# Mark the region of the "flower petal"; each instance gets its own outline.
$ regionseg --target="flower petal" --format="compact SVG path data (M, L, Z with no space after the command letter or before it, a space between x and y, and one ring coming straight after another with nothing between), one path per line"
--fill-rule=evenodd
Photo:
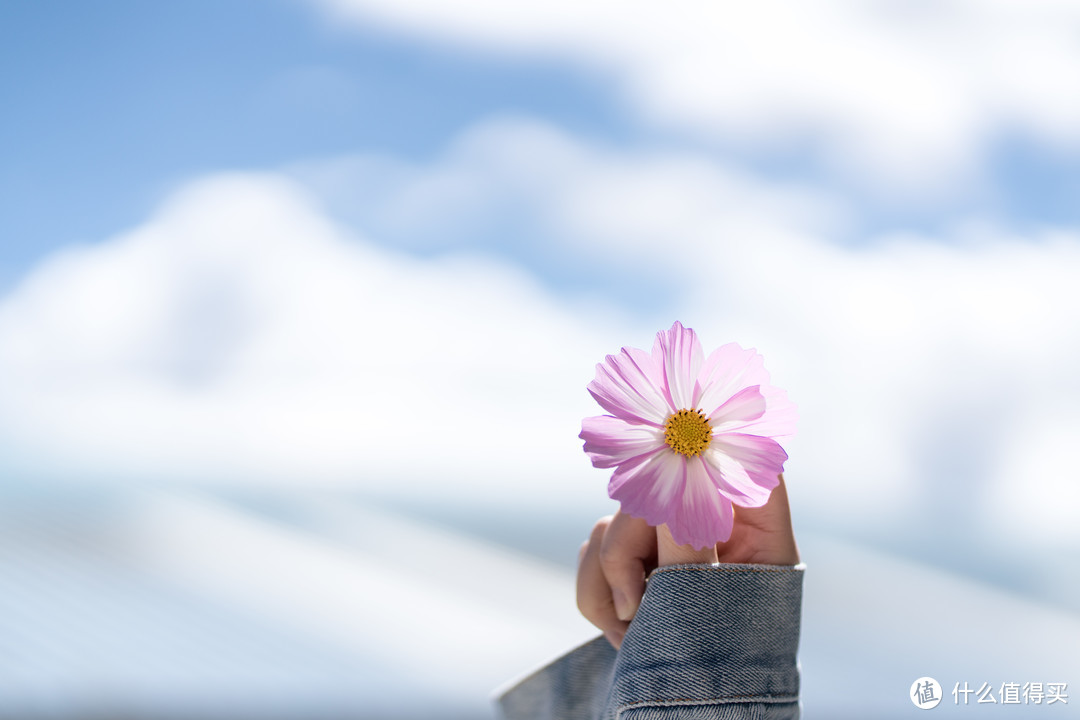
M766 401L766 412L760 417L744 423L735 423L725 427L725 431L738 431L745 434L774 437L787 437L795 434L798 417L796 405L788 397L786 391L772 386L761 386L761 391Z
M648 425L633 424L612 416L597 416L583 419L581 432L579 437L585 441L584 450L589 456L594 466L600 468L608 468L617 466L643 454L650 453L665 447L663 431Z
M769 383L769 374L764 368L764 358L753 349L744 350L738 344L730 343L717 349L706 359L699 375L694 394L695 407L703 409L707 415L712 415L717 408L741 389L755 385L764 386Z
M746 507L759 507L767 502L772 489L779 484L778 476L783 470L783 463L788 459L787 452L772 438L734 433L715 434L711 447L705 452L706 466L710 476L719 486L720 492L737 504Z
M623 512L644 519L651 525L667 524L675 542L701 549L730 538L733 524L733 511L731 501L720 493L700 457L689 458L666 450L662 450L650 456L638 458L618 467L609 485L609 495L620 502Z
M731 500L721 495L709 474L705 464L699 456L687 459L685 487L679 503L675 504L673 517L666 521L675 542L681 545L691 545L699 550L730 539L733 526L733 510Z
M766 410L766 401L760 390L760 386L752 386L743 389L736 393L716 409L708 418L710 423L715 430L728 424L736 424L745 425L746 423L760 418Z
M623 347L619 355L608 355L603 363L596 364L596 377L586 388L606 412L629 422L650 424L661 428L669 412L668 403L661 389L663 382L661 372L649 354L640 349Z
M620 502L623 511L633 516L645 519L649 524L655 526L667 522L674 514L673 506L681 500L685 483L685 463L684 456L665 448L649 456L641 456L619 466L609 482L608 491L610 497Z
M664 389L673 411L696 408L694 393L696 383L703 360L704 354L696 334L692 329L685 328L677 320L668 331L659 332L652 351L654 362L663 369Z

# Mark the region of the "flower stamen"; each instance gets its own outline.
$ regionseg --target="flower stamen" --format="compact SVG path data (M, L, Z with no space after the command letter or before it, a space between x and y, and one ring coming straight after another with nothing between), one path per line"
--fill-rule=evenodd
M709 445L711 440L711 427L707 418L701 410L695 410L681 409L667 418L665 425L665 442L674 451L689 457L700 455Z

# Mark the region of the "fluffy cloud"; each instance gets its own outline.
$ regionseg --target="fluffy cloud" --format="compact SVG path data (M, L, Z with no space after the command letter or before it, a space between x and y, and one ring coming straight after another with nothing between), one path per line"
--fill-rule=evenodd
M502 124L477 129L430 167L405 166L384 158L358 158L295 171L317 193L337 203L379 187L351 220L379 235L407 230L416 244L426 238L425 260L350 235L331 223L298 185L280 176L221 176L201 180L182 190L147 223L124 236L50 258L0 304L0 429L8 467L73 476L338 484L414 498L489 493L505 502L588 503L599 499L604 475L587 467L576 439L580 417L597 411L583 390L597 359L625 344L648 346L653 332L677 317L700 332L708 347L733 340L762 349L778 384L789 389L804 416L800 433L790 444L792 491L809 522L883 533L914 527L926 538L954 527L986 537L1022 541L1045 522L1045 507L1071 508L1078 498L1061 442L1078 424L1080 336L1075 319L1080 238L1064 231L1012 238L985 228L958 229L947 238L884 237L859 248L843 248L824 239L844 221L842 205L797 187L775 188L688 155L618 155L536 125ZM651 310L630 316L588 293L554 292L544 274L553 263L600 267ZM492 249L462 244L504 201L516 207L518 228L545 222L549 232ZM1076 534L1063 526L1049 535L1075 543Z
M552 492L597 492L601 479L590 475L575 437L593 361L613 344L611 319L595 314L591 324L575 308L556 302L521 271L476 256L424 261L379 249L330 225L297 186L276 175L230 175L203 179L179 191L155 217L134 231L95 246L73 249L47 259L0 306L0 384L5 400L0 423L9 452L6 462L31 474L224 481L343 483L379 492L437 495L488 487L495 495L552 497Z
M935 3L857 2L846 0L796 4L770 1L738 4L689 0L660 4L645 2L563 2L502 4L488 0L460 0L450 3L427 0L312 0L333 17L346 24L381 26L439 41L511 55L524 54L573 61L612 77L642 116L726 143L771 147L806 143L836 169L889 189L931 197L958 187L955 181L978 168L992 139L1014 132L1056 148L1075 148L1080 140L1080 103L1072 80L1080 71L1080 49L1073 40L1080 26L1080 9L1073 3L1057 0L1023 3L956 0Z
M517 240L498 249L508 257L524 258L543 274L556 257L563 266L591 267L620 279L643 309L637 339L622 337L619 343L647 344L649 323L676 316L700 331L709 346L734 339L763 350L779 384L790 388L803 413L802 430L792 442L792 491L812 518L835 525L892 531L916 526L930 535L950 526L970 528L990 537L1023 541L1039 526L1038 536L1075 537L1064 517L1050 531L1042 521L1049 502L1068 514L1077 493L1066 470L1062 437L1077 426L1080 391L1069 368L1080 361L1080 336L1075 319L1080 293L1070 279L1080 273L1080 238L1074 232L1047 230L1021 238L979 224L959 225L943 237L894 234L870 239L860 247L844 247L828 239L844 231L849 215L841 201L805 187L771 185L687 153L624 154L593 146L533 123L505 122L474 129L431 166L407 166L385 158L359 157L300 168L296 173L337 207L352 205L353 221L431 253L481 246L498 207L514 207L519 225L498 228ZM380 191L370 202L353 203L377 183Z

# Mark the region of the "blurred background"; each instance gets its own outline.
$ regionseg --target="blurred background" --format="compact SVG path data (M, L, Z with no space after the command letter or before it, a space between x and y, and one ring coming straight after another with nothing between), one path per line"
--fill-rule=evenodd
M805 718L908 717L915 678L934 676L946 694L936 712L1067 718L1080 700L1004 705L1004 684L1061 683L1080 694L1080 487L1073 459L1080 426L1080 6L1067 0L902 2L496 2L477 0L195 0L2 1L0 14L0 718L491 718L490 692L594 635L573 607L575 552L598 516L611 512L606 472L591 468L577 438L582 417L601 412L584 390L597 362L623 345L645 347L676 319L697 330L707 350L731 341L756 348L801 410L786 474L807 574L801 655ZM951 693L964 686L992 689L993 711Z

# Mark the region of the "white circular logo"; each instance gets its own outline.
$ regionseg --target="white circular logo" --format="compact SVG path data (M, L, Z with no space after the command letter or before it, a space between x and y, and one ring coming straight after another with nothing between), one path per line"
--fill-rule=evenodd
M942 689L940 685L934 678L928 677L921 677L912 684L909 693L909 697L915 706L921 709L931 709L936 707L940 702L942 698Z

